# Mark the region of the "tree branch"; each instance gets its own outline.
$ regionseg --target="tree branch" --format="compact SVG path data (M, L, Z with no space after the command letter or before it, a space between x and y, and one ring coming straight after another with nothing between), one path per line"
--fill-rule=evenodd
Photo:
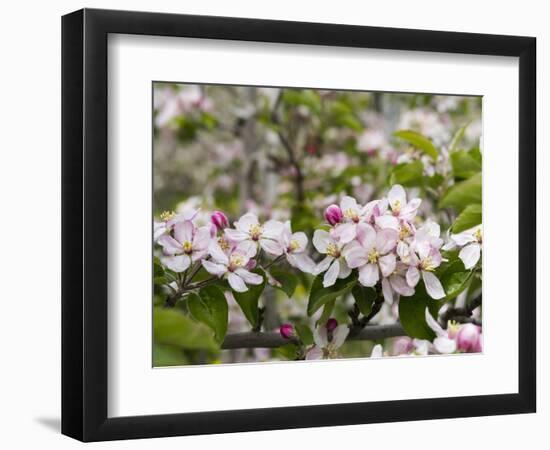
M482 304L482 296L480 295L472 300L467 306L460 308L449 307L442 316L440 320L445 328L446 328L449 321L455 321L461 323L473 323L477 325L481 326L481 322L478 320L471 317L474 310Z
M290 344L299 344L298 338L292 338L288 339L284 338L277 332L245 332L227 335L222 345L221 349L254 348L275 348ZM400 323L391 325L373 325L367 326L355 334L350 333L348 340L374 340L407 335Z

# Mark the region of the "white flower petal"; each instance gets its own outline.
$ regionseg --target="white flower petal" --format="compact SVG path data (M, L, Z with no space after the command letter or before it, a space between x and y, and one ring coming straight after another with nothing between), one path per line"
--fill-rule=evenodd
M217 242L214 239L210 244L208 250L214 261L216 263L227 265L229 264L229 260L228 257Z
M284 227L284 223L274 220L269 220L263 224L263 228L262 237L274 239L279 239L283 233Z
M331 343L333 347L334 348L338 348L342 346L346 339L350 331L347 325L343 324L337 326L335 330L333 332L333 337Z
M385 228L393 229L397 231L399 231L399 222L398 218L392 215L383 215L375 218L375 222L378 227L382 229L387 229Z
M340 265L338 259L334 260L325 274L323 280L323 286L326 288L331 286L335 284L337 278L340 271Z
M378 344L374 346L370 356L372 358L379 358L383 356L383 350L382 345Z
M318 263L315 269L315 273L313 274L317 275L326 271L327 270L334 259L332 256L326 256L322 261Z
M317 251L322 254L326 254L328 246L332 241L328 232L324 230L315 230L312 242Z
M385 254L391 251L396 247L399 235L397 231L393 229L384 229L377 232L375 244L376 248L381 254Z
M359 269L359 276L358 278L360 283L364 286L368 287L372 287L376 284L379 279L379 270L377 264L367 264Z
M391 306L393 303L393 292L390 283L387 278L383 278L382 281L382 292L384 297L384 301L389 305Z
M340 224L331 229L330 236L335 240L342 244L346 244L352 241L356 236L356 229L357 225L354 223L344 223Z
M481 250L481 246L477 243L472 243L462 248L459 254L459 257L462 261L466 269L470 269L476 265L480 258Z
M263 277L259 275L242 268L240 268L235 271L235 273L245 281L245 283L255 285L259 285L263 283Z
M187 255L179 255L177 256L164 256L160 257L161 262L172 271L180 273L185 271L189 267L191 263L191 258Z
M406 280L408 285L413 288L418 284L420 277L420 273L416 266L410 266L407 271L406 276Z
M398 203L401 207L406 206L406 193L404 189L401 185L394 185L388 193L388 199L391 207Z
M284 250L282 246L279 242L269 239L261 239L260 241L260 245L263 250L267 253L273 256L278 256L282 254L283 254Z
M428 307L426 307L425 312L425 319L427 324L438 337L447 337L447 334L433 317L430 312Z
M248 234L251 227L259 225L259 221L257 216L252 213L246 213L234 224L236 229L240 231Z
M394 271L396 267L396 256L393 254L389 254L384 256L383 256L378 259L378 263L380 268L380 270L383 276L386 277L390 276Z
M338 276L339 279L344 279L348 277L350 275L352 270L343 259L340 259L339 262L340 266L340 270Z
M432 272L422 271L422 278L423 278L427 293L434 299L441 299L445 297L445 293L440 281Z
M456 341L447 337L439 337L433 340L433 344L437 352L441 354L450 354L456 351Z
M229 284L233 290L240 293L248 291L248 289L243 279L236 274L234 273L229 273L228 280Z
M314 342L317 347L322 348L326 347L328 344L327 330L325 326L323 325L316 327L313 333Z
M315 346L313 347L307 351L306 356L306 360L315 360L322 359L323 357L323 351L320 347Z
M203 260L201 263L205 270L211 274L220 277L226 273L228 268L224 265L212 262L207 260Z

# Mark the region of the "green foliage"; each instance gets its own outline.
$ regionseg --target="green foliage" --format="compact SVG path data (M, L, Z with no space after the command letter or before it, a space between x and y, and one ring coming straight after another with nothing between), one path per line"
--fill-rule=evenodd
M316 91L308 89L286 89L283 91L283 95L282 99L284 103L290 106L297 106L302 105L307 107L316 114L320 113L321 107L321 101L319 95Z
M434 300L426 293L423 281L420 281L416 287L415 294L409 297L401 297L399 304L399 313L400 321L408 336L420 339L434 340L435 334L428 325L425 319L425 311L427 306L432 314L435 318L441 305L440 301Z
M323 278L324 274L319 274L314 280L311 287L307 309L307 313L310 317L322 306L338 297L348 294L355 285L357 281L356 276L352 274L347 279L338 279L334 285L327 288L323 287Z
M274 355L285 360L296 360L299 356L299 349L297 345L292 344L288 344L274 349Z
M471 228L482 223L482 208L481 204L474 204L466 207L459 215L455 221L452 228L453 233L459 233L463 231Z
M476 159L468 152L463 150L454 152L450 155L453 172L455 177L461 179L465 179L470 177L476 174L481 171L481 163Z
M449 301L453 299L461 293L468 286L474 271L465 269L463 262L458 257L458 252L450 252L445 255L449 261L441 265L436 272L436 275L439 279L444 289L446 296L442 301Z
M248 285L248 291L241 293L233 291L234 297L244 314L246 318L254 329L258 325L259 317L259 306L258 308L259 299L266 285L266 274L259 268L251 271L263 277L263 282L259 285Z
M433 160L437 160L438 152L436 148L430 139L426 137L419 133L412 130L400 130L393 133L394 136L404 140L410 144L414 147L422 151L427 155L431 157Z
M417 186L421 186L424 180L423 173L423 166L422 161L418 160L410 163L402 163L395 166L390 173L389 180L390 185L400 184L406 187Z
M294 274L288 271L286 271L277 266L272 266L269 270L270 275L281 285L275 287L283 291L290 298L294 293L299 282L299 278Z
M214 331L216 340L220 345L223 341L227 332L228 322L228 306L223 292L217 286L208 286L200 289L199 295L192 293L187 298L187 305L191 313L195 319L205 324Z
M294 232L301 231L306 232L306 234L311 234L314 229L316 228L319 223L319 219L311 207L302 204L298 204L293 206L291 212L291 227Z
M153 367L173 366L182 365L188 364L188 360L185 357L181 349L175 346L168 345L154 344L153 347Z
M182 312L176 309L167 309L156 306L153 313L153 324L154 340L156 344L162 344L169 345L185 349L193 349L216 350L219 348L213 337L209 328L202 324L194 321Z
M352 290L352 294L358 307L360 312L365 316L369 315L372 310L373 304L377 297L375 289L368 287L364 287L360 284L356 284Z
M481 173L477 173L466 180L456 184L451 187L439 202L439 207L441 208L452 207L459 211L463 210L468 206L474 204L481 204L482 200L482 178Z
M332 299L332 300L324 304L322 313L318 320L317 319L316 325L322 325L326 324L326 323L331 316L334 310L336 302L336 299Z
M302 324L299 323L295 325L295 329L298 336L304 345L308 346L313 344L313 335L311 330L309 326Z
M449 146L449 152L452 153L458 150L460 143L462 140L464 136L467 125L466 125L462 127L458 129L458 130L453 137Z

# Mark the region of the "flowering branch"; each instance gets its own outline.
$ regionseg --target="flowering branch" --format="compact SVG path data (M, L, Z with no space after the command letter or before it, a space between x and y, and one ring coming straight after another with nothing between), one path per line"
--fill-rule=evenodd
M440 322L446 325L449 321L453 321L461 323L472 323L481 326L481 322L473 317L472 319L473 312L477 307L481 306L482 302L482 295L480 294L479 296L472 300L468 306L460 308L451 307L447 309L441 317Z

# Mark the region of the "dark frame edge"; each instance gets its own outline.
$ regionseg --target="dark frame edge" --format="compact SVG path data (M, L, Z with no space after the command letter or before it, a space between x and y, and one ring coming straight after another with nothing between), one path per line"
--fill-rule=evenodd
M84 376L83 359L83 329L84 325L83 310L83 259L84 255L82 242L83 218L83 123L84 75L83 71L84 53L83 49L84 37L84 11L80 10L62 17L62 68L61 73L62 95L62 130L61 134L62 150L62 337L62 400L61 432L69 436L81 440L84 432L84 412L83 383Z

